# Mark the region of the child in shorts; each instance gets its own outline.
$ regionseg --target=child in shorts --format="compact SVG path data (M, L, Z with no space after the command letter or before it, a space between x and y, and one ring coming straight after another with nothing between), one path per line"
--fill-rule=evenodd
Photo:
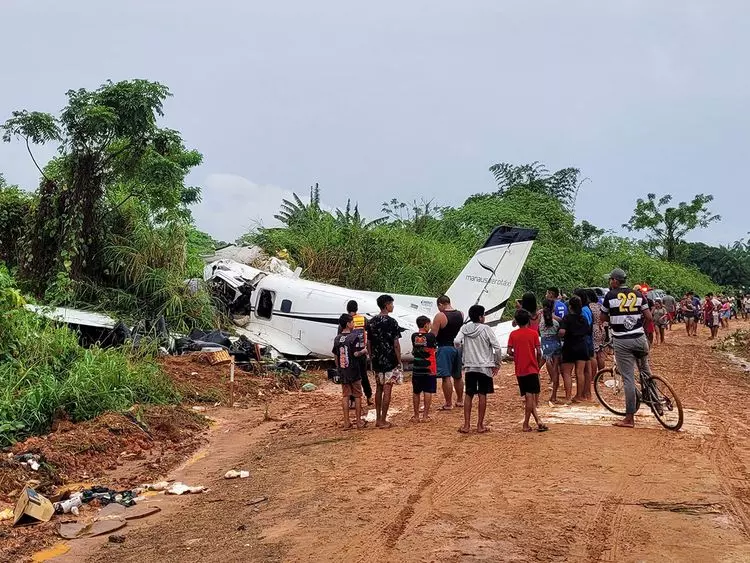
M419 331L412 334L413 364L412 378L414 415L410 421L415 422L420 422L419 414L420 398L423 394L424 400L424 408L421 422L431 422L429 415L432 399L432 395L436 393L437 387L437 365L436 361L437 341L435 335L431 333L431 320L425 316L420 316L416 320Z
M485 308L480 305L474 305L469 308L468 314L470 321L462 326L454 342L456 347L462 350L462 359L465 375L464 424L458 431L469 434L473 397L478 394L478 412L477 433L486 433L489 429L484 424L487 402L487 395L494 392L493 378L498 372L502 359L501 346L493 330L485 322Z
M543 314L539 326L539 331L541 338L542 355L552 383L552 391L550 399L550 405L554 405L558 404L558 400L557 395L559 387L560 377L562 345L559 335L560 327L560 323L554 315L554 309L555 305L554 301L548 299L543 302Z
M519 328L510 333L508 344L508 354L514 358L515 372L521 396L525 398L525 414L522 428L524 432L531 432L530 421L531 415L536 422L538 431L543 432L549 429L539 418L536 407L540 391L539 370L539 364L542 358L541 346L538 332L529 327L530 316L527 311L520 309L515 313L515 319Z
M342 314L339 320L340 333L335 337L332 351L341 380L342 392L342 401L344 417L343 429L347 430L353 428L349 413L349 397L353 395L355 403L356 428L363 428L366 424L361 417L361 405L363 394L361 379L361 371L358 364L358 358L367 354L362 342L362 333L352 332L354 327L352 315Z

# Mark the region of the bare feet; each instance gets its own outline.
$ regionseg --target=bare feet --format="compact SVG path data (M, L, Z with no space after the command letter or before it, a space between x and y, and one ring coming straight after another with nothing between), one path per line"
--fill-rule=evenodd
M384 422L376 424L376 427L382 429L389 429L393 427L393 424L389 422Z
M440 410L447 411L452 410L452 406L450 405L443 405L437 409Z
M430 422L432 421L431 417L427 416L422 418L421 422L426 423L426 422Z
M343 425L342 428L344 430L350 430L354 427L353 426L350 421L350 423L347 425Z
M453 405L457 408L463 408L463 406L464 406L462 402L458 402Z
M613 423L613 426L627 428L634 428L634 422L630 422L625 420L621 421L620 421Z
M549 430L549 427L546 425L542 423L543 424L538 424L537 429L538 432L544 432Z
M419 423L420 421L419 417L417 416L413 416L410 420L410 422L415 423Z
M469 434L470 432L470 428L468 427L462 427L458 429L458 432L465 434Z
M489 428L484 426L480 427L478 425L477 429L477 433L481 433L480 434L484 433L489 432L490 429Z
M522 431L525 432L532 432L532 428L529 426L523 426Z
M363 429L367 427L367 421L359 421L357 424L357 428L359 429Z

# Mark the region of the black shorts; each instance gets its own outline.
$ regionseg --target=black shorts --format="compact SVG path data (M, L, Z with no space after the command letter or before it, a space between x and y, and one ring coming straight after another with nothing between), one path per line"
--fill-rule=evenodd
M574 363L577 361L587 361L590 359L589 352L587 345L583 344L578 346L566 348L567 347L563 347L562 354L562 363Z
M494 392L493 378L484 374L475 372L467 372L465 376L465 392L468 396L472 397L477 394L484 395L495 393Z
M420 375L414 376L413 374L412 379L413 394L428 393L436 394L437 388L437 376L432 376Z
M530 394L540 394L540 380L538 374L528 374L530 375L518 376L517 380L520 391L520 395L524 397L527 393Z

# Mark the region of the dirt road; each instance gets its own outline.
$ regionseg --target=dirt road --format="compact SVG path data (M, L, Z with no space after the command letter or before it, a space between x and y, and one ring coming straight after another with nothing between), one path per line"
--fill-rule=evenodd
M654 371L670 378L688 410L685 431L677 433L643 425L634 430L615 429L597 407L588 407L587 419L558 409L550 433L521 433L521 406L510 365L503 369L489 403L492 433L458 435L460 412L438 412L430 424L409 424L411 386L397 388L393 407L400 409L394 429L344 432L334 426L340 413L336 387L324 387L313 393L288 395L275 400L269 415L278 419L263 422L263 412L218 410L210 447L170 477L211 487L206 495L173 498L153 497L163 513L129 527L126 542L120 546L100 541L77 542L63 561L357 561L750 561L750 376L708 347L704 328L700 338L690 339L677 329L668 334L670 342L654 351ZM225 481L222 476L229 468L250 469L251 479ZM253 505L247 502L262 495L269 500Z

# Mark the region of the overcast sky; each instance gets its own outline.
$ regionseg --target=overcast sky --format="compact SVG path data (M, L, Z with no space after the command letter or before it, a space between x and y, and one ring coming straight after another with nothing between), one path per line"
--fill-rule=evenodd
M748 190L743 180L750 149L750 74L748 70L750 3L744 0L524 1L386 0L365 3L348 0L148 0L105 2L98 0L0 0L2 35L0 110L2 121L15 109L58 111L65 103L64 91L77 87L95 88L107 79L147 78L167 84L175 96L167 103L165 124L181 131L187 144L204 153L204 163L189 179L203 188L203 202L193 210L199 227L222 239L233 240L259 219L268 225L284 193L307 194L311 183L320 182L324 203L343 207L349 197L368 215L376 216L384 199L432 199L441 204L459 204L470 194L494 189L488 167L499 160L518 164L540 160L552 170L575 165L588 179L578 197L577 216L614 230L629 218L637 197L650 192L671 193L680 201L701 192L715 194L713 209L724 217L721 223L691 237L713 243L729 243L747 234ZM37 184L37 174L20 143L0 146L0 170L8 181L31 188Z

